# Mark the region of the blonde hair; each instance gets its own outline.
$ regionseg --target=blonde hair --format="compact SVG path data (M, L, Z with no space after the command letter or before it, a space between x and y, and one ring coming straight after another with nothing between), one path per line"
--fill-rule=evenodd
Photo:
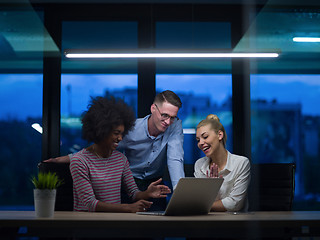
M205 126L209 124L210 124L210 128L216 132L217 135L219 131L222 131L223 133L223 137L222 141L225 148L226 148L227 135L223 125L222 125L218 116L214 114L210 114L208 115L207 115L206 119L202 120L197 126L196 129L201 128L199 127Z

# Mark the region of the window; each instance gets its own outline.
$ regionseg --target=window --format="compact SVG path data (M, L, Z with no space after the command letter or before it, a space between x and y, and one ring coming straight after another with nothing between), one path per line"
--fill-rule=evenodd
M319 175L317 169L320 169L319 155L320 143L319 145L320 127L320 107L315 103L320 102L320 75L284 74L257 74L251 76L251 102L252 146L252 161L255 163L279 163L292 162L296 164L296 176L295 199L294 204L296 209L306 208L305 201L310 202L309 206L312 208L313 204L319 203L319 187L317 183L320 181ZM305 202L302 208L302 202Z
M2 142L0 146L1 157L0 160L1 165L0 174L0 203L1 209L17 209L17 205L24 209L33 208L33 199L32 184L28 179L37 172L37 165L41 160L41 144L42 138L41 133L32 127L32 124L37 123L41 126L42 120L42 74L0 74L0 100L2 104L0 104L0 131Z
M179 111L178 116L182 121L185 135L184 141L185 161L186 164L193 164L196 160L204 155L201 150L198 149L195 137L195 129L197 125L201 120L205 119L207 115L212 113L217 115L224 126L227 133L227 149L232 151L232 99L232 82L230 74L158 74L156 78L157 88L157 93L168 89L174 91L181 99L182 103L182 107Z
M230 60L224 60L174 59L156 60L156 91L159 92L166 90L171 90L178 94L182 101L182 107L179 111L178 116L182 120L184 131L184 140L185 164L193 164L196 160L205 155L198 149L195 137L195 129L198 123L209 114L214 113L219 117L226 130L228 136L227 147L232 152L232 81L230 72L231 66ZM156 25L156 47L167 49L227 49L231 47L231 30L230 23L226 22L158 22Z
M137 61L134 59L84 60L85 59L77 60L64 58L62 64L61 89L61 113L60 146L60 154L63 155L78 151L84 147L86 147L88 143L81 138L81 114L86 110L91 97L111 95L122 99L137 112ZM129 21L63 21L62 49L106 49L137 48L137 23Z
M137 22L125 21L119 22L115 21L64 21L62 27L62 48L64 52L67 49L132 49L137 48L138 44L137 29ZM100 60L102 59L91 60L81 59L79 60L63 58L62 61L62 72L65 73L136 73L137 69L137 63L136 59L108 59Z
M87 146L88 143L81 138L81 114L86 111L91 97L113 95L114 97L122 99L137 112L137 74L63 74L61 81L61 132L60 151L62 156L72 152L76 152Z

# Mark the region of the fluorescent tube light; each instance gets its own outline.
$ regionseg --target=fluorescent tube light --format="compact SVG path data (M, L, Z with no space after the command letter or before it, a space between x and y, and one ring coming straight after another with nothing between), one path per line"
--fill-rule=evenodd
M31 125L32 127L33 128L37 131L42 134L43 129L42 128L40 125L41 124L35 123Z
M294 37L293 40L295 42L320 42L320 37Z
M68 58L275 58L279 56L279 53L70 53L66 52L65 55Z

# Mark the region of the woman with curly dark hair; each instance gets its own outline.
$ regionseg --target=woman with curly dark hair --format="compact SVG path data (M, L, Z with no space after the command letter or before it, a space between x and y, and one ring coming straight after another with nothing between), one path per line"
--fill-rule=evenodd
M74 211L81 211L127 212L146 211L153 203L144 199L166 197L166 194L170 193L170 189L164 185L159 185L161 179L150 184L147 190L142 192L137 187L132 175L127 158L120 152L116 150L119 143L127 132L133 127L135 119L133 111L121 100L111 97L97 97L92 99L88 107L88 111L84 112L82 119L82 137L93 144L73 155L71 159L70 167L74 188ZM131 204L121 204L121 197L120 193L122 185L128 194L134 202Z

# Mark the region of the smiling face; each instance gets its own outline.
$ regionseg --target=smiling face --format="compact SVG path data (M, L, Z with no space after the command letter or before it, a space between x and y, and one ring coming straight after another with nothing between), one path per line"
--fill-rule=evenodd
M204 152L207 157L213 156L217 150L221 147L223 147L223 143L222 145L221 141L223 138L223 132L221 131L216 132L215 130L211 129L210 124L206 124L198 128L196 132L196 138L198 147Z
M149 124L150 124L149 128L149 132L151 135L155 135L153 133L159 134L160 133L165 132L168 127L172 124L177 116L177 115L179 108L167 102L163 102L162 104L157 104L159 103L153 104L151 106L151 112L152 114L149 120Z
M122 140L124 131L124 126L122 125L120 125L114 128L113 129L108 137L107 137L102 141L98 144L102 147L106 149L108 149L112 151L116 149L118 146L120 141Z

